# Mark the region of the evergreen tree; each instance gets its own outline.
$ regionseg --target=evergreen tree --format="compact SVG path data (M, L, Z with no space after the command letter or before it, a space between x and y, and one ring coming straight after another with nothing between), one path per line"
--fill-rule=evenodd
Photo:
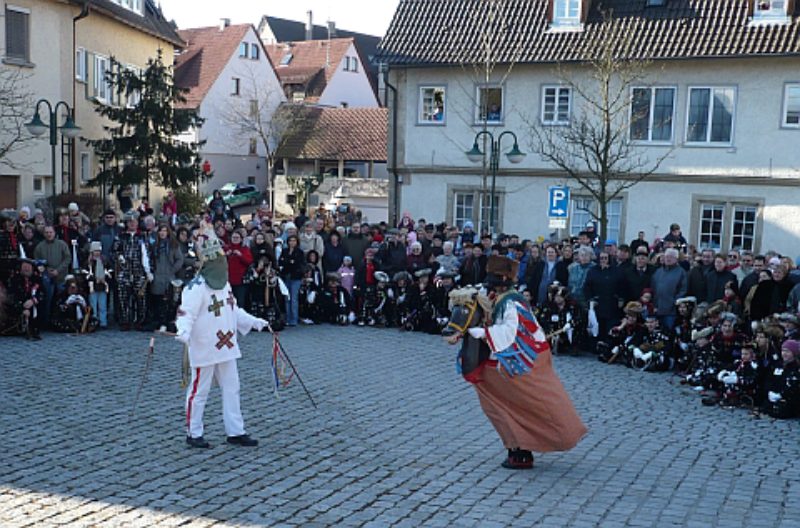
M112 123L104 127L111 138L87 141L108 162L105 169L89 182L92 186L101 186L104 182L112 192L115 187L144 184L148 200L151 182L168 189L176 189L195 184L210 176L203 173L198 150L204 142L179 141L179 136L202 126L203 121L194 110L180 107L186 100L184 96L186 89L175 86L171 67L164 64L160 49L157 57L148 61L147 68L142 72L125 69L111 59L113 67L106 75L112 99L109 104L97 103L96 111Z

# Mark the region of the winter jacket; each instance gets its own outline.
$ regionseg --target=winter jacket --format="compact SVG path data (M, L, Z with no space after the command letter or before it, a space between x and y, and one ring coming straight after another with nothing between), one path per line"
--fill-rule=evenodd
M150 252L154 269L151 268L154 277L153 281L150 285L150 292L154 295L165 295L170 285L170 281L176 279L183 266L183 254L178 245L174 245L165 240L152 247Z
M597 305L595 310L598 318L618 320L621 311L619 307L624 295L623 276L619 269L611 266L604 268L601 266L594 266L588 271L584 285L584 294L587 300L597 300Z
M287 246L281 253L279 260L279 265L281 276L284 280L299 280L303 278L305 263L305 256L301 249L298 246L291 251Z
M404 245L399 243L387 243L382 244L377 253L375 259L379 269L389 274L390 277L396 273L405 270L406 262L406 249Z
M652 277L656 270L654 266L647 264L645 270L639 270L634 266L630 267L623 271L623 276L625 284L625 301L638 301L641 296L642 291L646 288L651 288Z
M37 245L34 254L34 258L38 260L45 260L47 268L58 270L58 275L56 280L59 284L64 281L72 259L69 248L65 242L56 238L52 242L44 240Z
M329 242L326 243L324 253L322 256L322 263L324 272L328 273L337 271L342 264L343 259L346 255L345 250L340 241L338 245L334 246Z
M225 246L225 252L227 256L228 263L229 279L231 286L238 286L242 284L244 275L248 268L253 262L252 254L249 248L241 244L229 244ZM238 251L240 255L234 254L234 251Z
M706 275L710 269L713 269L713 266L707 266L700 264L692 267L688 274L687 294L696 297L698 303L706 301L707 292Z
M675 315L676 311L675 302L678 298L685 296L687 291L687 274L685 270L676 264L675 266L663 266L657 269L654 274L651 281L651 289L653 289L653 302L659 316L664 316Z
M730 271L724 270L720 273L713 267L705 274L706 290L705 301L711 303L724 297L725 284L731 281L734 283L734 291L738 291L738 282L735 275Z
M595 267L594 263L590 262L584 265L576 261L571 264L568 269L569 273L568 284L571 297L577 304L584 308L587 308L587 298L584 292L584 288L586 277L590 268Z
M341 241L345 252L345 256L350 256L356 270L361 269L363 263L365 250L369 247L370 243L369 239L359 233L351 232Z

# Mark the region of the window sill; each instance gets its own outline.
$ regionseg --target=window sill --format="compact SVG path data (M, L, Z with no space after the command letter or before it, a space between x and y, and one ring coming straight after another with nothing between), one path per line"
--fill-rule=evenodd
M490 127L494 127L503 126L505 122L501 121L475 121L472 126L479 127L487 126Z
M3 64L22 67L29 68L34 68L36 65L28 60L10 57L3 57L2 62Z
M791 21L790 17L786 16L753 16L748 23L748 27L770 26L773 25L788 25Z
M715 143L705 142L701 143L693 142L687 142L682 145L688 148L713 149L726 149L731 150L735 152L737 148L731 143Z
M580 23L571 24L569 23L564 23L563 25L559 25L551 24L549 28L546 31L546 33L566 33L583 32L584 28L584 25Z
M637 140L630 140L628 144L636 146L653 147L673 147L675 142L669 141L659 141Z
M785 123L781 125L780 129L785 130L800 130L800 124L785 124Z
M541 121L541 126L546 127L566 127L570 126L571 123L569 121L561 122L555 121L549 122L545 121Z
M418 121L416 126L425 126L438 127L442 127L446 125L446 121Z

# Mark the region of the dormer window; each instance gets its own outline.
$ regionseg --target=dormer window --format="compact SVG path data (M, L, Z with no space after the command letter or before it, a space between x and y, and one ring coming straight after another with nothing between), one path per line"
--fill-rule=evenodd
M580 18L581 8L581 0L553 0L553 13L552 28L557 29L571 29L580 28L581 22Z
M789 22L787 11L787 0L754 0L753 19L753 23L776 23Z

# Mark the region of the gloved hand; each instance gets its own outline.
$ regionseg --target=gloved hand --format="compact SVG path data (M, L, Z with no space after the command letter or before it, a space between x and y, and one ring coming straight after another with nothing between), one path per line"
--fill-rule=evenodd
M568 322L563 326L562 330L565 331L567 331L573 328L572 324L569 322Z
M727 377L730 373L730 372L726 370L723 370L719 372L717 376L718 381L723 381L723 378Z
M404 303L406 298L405 294L398 296L398 303Z
M642 354L640 359L645 362L647 362L651 360L653 356L653 351L645 353Z
M183 332L176 335L175 339L180 342L188 345L190 338L190 334L187 332Z
M147 274L147 281L149 282L153 282L154 278L154 277L153 273L149 272Z
M253 329L254 329L260 332L270 324L265 320L260 318L257 318L255 322L253 324Z
M387 293L387 297L390 299L394 299L395 295L394 296L394 292L392 289L388 289Z
M781 394L772 391L768 391L768 398L770 402L774 403L780 401L782 398Z
M355 313L351 311L348 315L348 320L351 324L352 323L356 321L356 317Z
M478 339L482 339L486 337L486 333L485 329L479 327L475 327L473 328L469 328L468 333L474 338Z
M729 385L734 385L738 383L739 379L738 380L738 375L734 372L722 378L721 380L724 384Z
M644 355L640 348L636 347L635 349L634 347L633 354L634 358L642 360Z
M680 346L681 350L685 351L684 352L688 351L689 347L689 344L687 343L681 342L679 346Z

